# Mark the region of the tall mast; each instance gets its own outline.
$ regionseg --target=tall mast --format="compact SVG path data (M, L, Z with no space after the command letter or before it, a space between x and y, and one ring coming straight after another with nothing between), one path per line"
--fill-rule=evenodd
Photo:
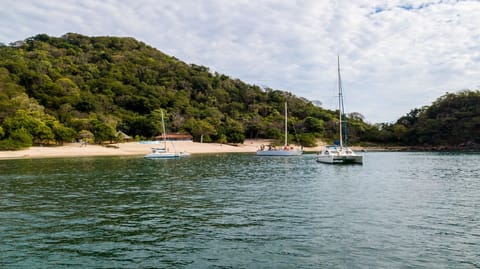
M163 136L164 146L166 150L166 133L164 120L163 111L162 109L161 111L162 127L163 131L163 135L161 136Z
M287 102L285 102L285 140L284 144L285 148L287 146L288 136L287 119Z
M348 147L347 123L347 121L343 119L345 116L344 106L343 97L343 87L341 81L340 68L339 57L337 54L338 60L338 71L339 101L339 117L340 145L341 149L345 143L345 147Z
M343 105L342 98L343 100L342 93L342 88L340 70L339 55L337 55L338 76L338 80L339 98L339 132L340 148L343 148L342 126L342 115Z

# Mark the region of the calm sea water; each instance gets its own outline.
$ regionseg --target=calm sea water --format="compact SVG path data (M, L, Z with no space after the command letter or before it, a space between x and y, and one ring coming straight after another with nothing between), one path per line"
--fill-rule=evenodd
M115 157L25 160L0 160L0 268L298 268L480 268L480 154L414 153L366 153L364 166L335 166L316 163L313 155L289 158L258 157L248 154L202 155L179 160L145 160L141 157Z

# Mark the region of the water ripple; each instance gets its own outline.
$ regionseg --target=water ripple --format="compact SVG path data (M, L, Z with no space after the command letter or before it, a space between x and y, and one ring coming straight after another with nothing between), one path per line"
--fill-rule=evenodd
M316 163L312 154L297 158L260 158L246 154L203 155L174 161L147 162L140 158L101 158L26 160L0 161L0 171L0 268L92 267L97 268L352 268L480 268L480 216L478 212L480 205L480 156L475 154L402 153L367 153L364 166L330 166Z

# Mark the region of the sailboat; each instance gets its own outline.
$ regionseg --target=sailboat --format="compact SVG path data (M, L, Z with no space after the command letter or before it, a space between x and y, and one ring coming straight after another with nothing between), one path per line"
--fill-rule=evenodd
M276 147L269 145L271 146L266 146L262 145L260 149L256 151L256 155L259 156L298 156L302 155L303 151L302 149L295 148L289 145L287 140L288 136L287 129L288 118L287 113L287 104L285 101L285 119L284 134L285 138L284 145L283 147L277 149Z
M145 159L174 159L182 157L185 157L191 155L187 152L170 152L168 148L167 149L166 133L164 119L163 114L163 110L161 110L162 127L163 147L156 147L152 148L152 152L144 156ZM172 141L172 145L174 149L175 150L173 142Z
M339 141L338 145L330 145L325 147L325 149L317 153L316 161L321 163L336 164L363 164L363 155L358 155L351 149L348 146L347 126L344 117L343 90L341 81L339 56L337 56L338 60L338 79L339 101Z

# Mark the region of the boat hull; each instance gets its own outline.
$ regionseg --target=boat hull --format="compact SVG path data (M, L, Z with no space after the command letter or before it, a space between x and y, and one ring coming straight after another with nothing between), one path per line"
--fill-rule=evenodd
M183 157L187 157L190 156L190 153L186 152L154 152L144 156L145 159L175 159Z
M303 151L301 150L258 150L256 153L257 156L299 156L303 154Z
M334 155L336 156L330 155L318 155L316 161L320 163L335 164L363 164L363 156L359 155Z
M163 110L161 110L162 125L163 129L163 134L162 132L164 147L156 147L152 148L152 152L151 153L144 156L145 159L177 159L181 157L187 157L191 154L185 151L181 152L169 152L166 146L166 138L165 134L166 134L164 121L163 114ZM173 141L172 144L173 146Z
M144 156L145 159L176 159L181 157L179 154L175 153L152 153Z

